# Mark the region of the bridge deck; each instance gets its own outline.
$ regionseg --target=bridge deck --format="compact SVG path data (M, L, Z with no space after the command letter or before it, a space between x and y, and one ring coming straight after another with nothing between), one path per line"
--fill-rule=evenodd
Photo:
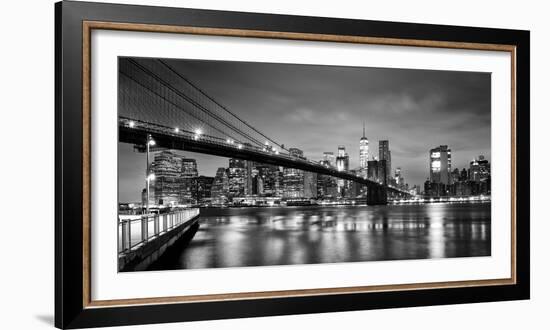
M128 143L139 145L143 145L147 138L147 134L152 134L157 147L201 153L231 158L235 158L291 168L327 175L374 187L383 187L391 192L408 196L408 192L402 191L394 187L389 186L385 187L379 183L362 177L349 172L339 171L331 167L327 167L318 163L277 151L269 147L263 149L255 146L248 145L235 141L230 141L207 135L202 135L187 131L125 118L119 118L119 142Z

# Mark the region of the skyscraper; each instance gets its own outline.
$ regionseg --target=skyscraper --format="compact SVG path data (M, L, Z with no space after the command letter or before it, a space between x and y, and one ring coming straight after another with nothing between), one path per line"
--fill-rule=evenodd
M197 199L197 180L198 174L196 159L185 158L169 150L165 150L156 154L150 170L155 174L155 180L151 183L153 184L154 198L155 202L161 205L194 203Z
M212 186L211 191L211 195L213 204L222 204L226 202L228 197L229 189L229 185L227 173L226 169L220 166L217 170Z
M317 186L317 173L309 172L304 172L304 197L307 198L316 198L318 197Z
M240 197L244 196L245 188L245 177L246 173L245 166L245 161L240 159L233 159L233 158L229 160L228 176L229 188L229 197Z
M298 169L290 168L284 168L283 173L283 197L288 198L304 198L304 171ZM290 148L289 152L291 156L299 158L303 158L303 153L300 149L294 148Z
M450 184L451 164L451 149L449 149L447 145L442 145L430 150L430 182L434 183L438 183L448 185Z
M259 174L259 168L255 166L256 167L253 167L249 178L247 173L247 181L251 181L251 190L249 190L246 194L247 196L254 195L256 196L262 194L263 188L263 183L261 178Z
M345 171L345 172L349 171L349 156L347 152L345 150L345 146L341 145L339 146L338 147L338 152L336 160L336 167L339 172ZM338 179L337 184L338 182L338 192L340 197L345 197L346 191L347 185L348 187L348 183L347 181L342 179Z
M468 172L464 167L460 172L460 177L459 181L467 181L468 179Z
M155 174L155 179L152 183L152 189L154 193L154 197L155 203L162 205L175 204L179 202L179 193L182 187L181 174L181 157L170 151L166 150L159 153L155 154L154 159L151 165L151 172Z
M195 159L185 158L181 157L181 176L182 184L180 194L180 203L185 204L191 203L195 203L198 199L198 195L197 184L198 173L197 164Z
M401 167L397 167L395 170L394 182L395 186L403 190L405 185L404 178L401 173Z
M323 161L324 161L329 165L327 166L333 167L335 166L336 156L335 158L334 152L328 152L328 151L323 153Z
M384 185L388 185L391 174L388 174L387 171L388 168L386 160L378 160L378 179L380 183Z
M214 181L214 177L200 176L197 179L197 200L198 202L211 198L212 187Z
M333 198L337 196L338 190L337 181L335 177L329 175L317 174L317 187L318 197L325 198Z
M360 174L364 177L366 177L368 172L368 165L369 149L368 140L366 136L365 135L365 125L363 122L363 134L359 142L359 160Z
M282 197L284 194L284 173L282 168L280 167L275 167L273 174L274 178L274 187L273 196L278 197Z
M453 184L460 181L460 172L458 168L456 168L451 172L450 177L450 183Z
M245 181L244 194L247 196L253 195L255 194L254 189L255 191L254 182L254 177L253 172L255 171L256 167L256 163L252 161L244 161L245 169Z
M348 171L349 169L349 156L346 152L345 150L345 146L341 145L339 146L338 147L338 153L336 159L336 167L338 171Z
M276 184L277 176L279 171L279 167L277 166L265 164L257 164L256 167L258 171L257 185L258 194L265 196L275 196L276 192Z
M490 175L490 165L483 155L479 155L478 159L475 159L470 162L469 175L469 180L472 181L478 182L486 180Z
M385 182L388 183L391 181L391 153L388 140L380 140L379 143L379 161L380 161L384 160L386 168L385 169L386 176L385 178Z

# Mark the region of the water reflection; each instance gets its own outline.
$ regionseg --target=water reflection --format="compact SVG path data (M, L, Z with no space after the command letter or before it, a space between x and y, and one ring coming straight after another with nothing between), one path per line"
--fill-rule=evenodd
M181 253L177 259L163 261L162 269L232 267L343 262L383 260L414 259L478 256L490 256L490 203L470 204L436 204L414 205L364 206L273 208L245 208L207 209L201 210L200 228L193 240Z

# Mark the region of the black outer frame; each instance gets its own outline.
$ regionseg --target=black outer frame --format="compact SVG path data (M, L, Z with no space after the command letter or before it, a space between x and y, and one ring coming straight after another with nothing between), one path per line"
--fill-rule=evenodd
M528 31L434 25L280 15L128 5L64 1L55 3L55 223L55 326L61 328L74 328L188 321L345 311L402 307L529 299L530 289L530 247L529 243L530 159L529 123L530 99L530 35ZM517 284L509 285L325 295L210 302L201 302L115 307L83 308L83 226L82 222L83 200L83 184L82 65L82 24L84 20L256 30L389 38L516 45L516 160L516 192L516 274Z

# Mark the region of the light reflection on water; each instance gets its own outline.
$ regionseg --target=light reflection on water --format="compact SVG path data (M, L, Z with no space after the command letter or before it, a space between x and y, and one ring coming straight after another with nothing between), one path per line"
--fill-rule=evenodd
M491 251L490 203L469 204L439 204L368 206L274 208L233 208L201 210L200 228L191 242L176 259L163 261L162 269L182 269L300 264L386 260L481 256L489 256Z

